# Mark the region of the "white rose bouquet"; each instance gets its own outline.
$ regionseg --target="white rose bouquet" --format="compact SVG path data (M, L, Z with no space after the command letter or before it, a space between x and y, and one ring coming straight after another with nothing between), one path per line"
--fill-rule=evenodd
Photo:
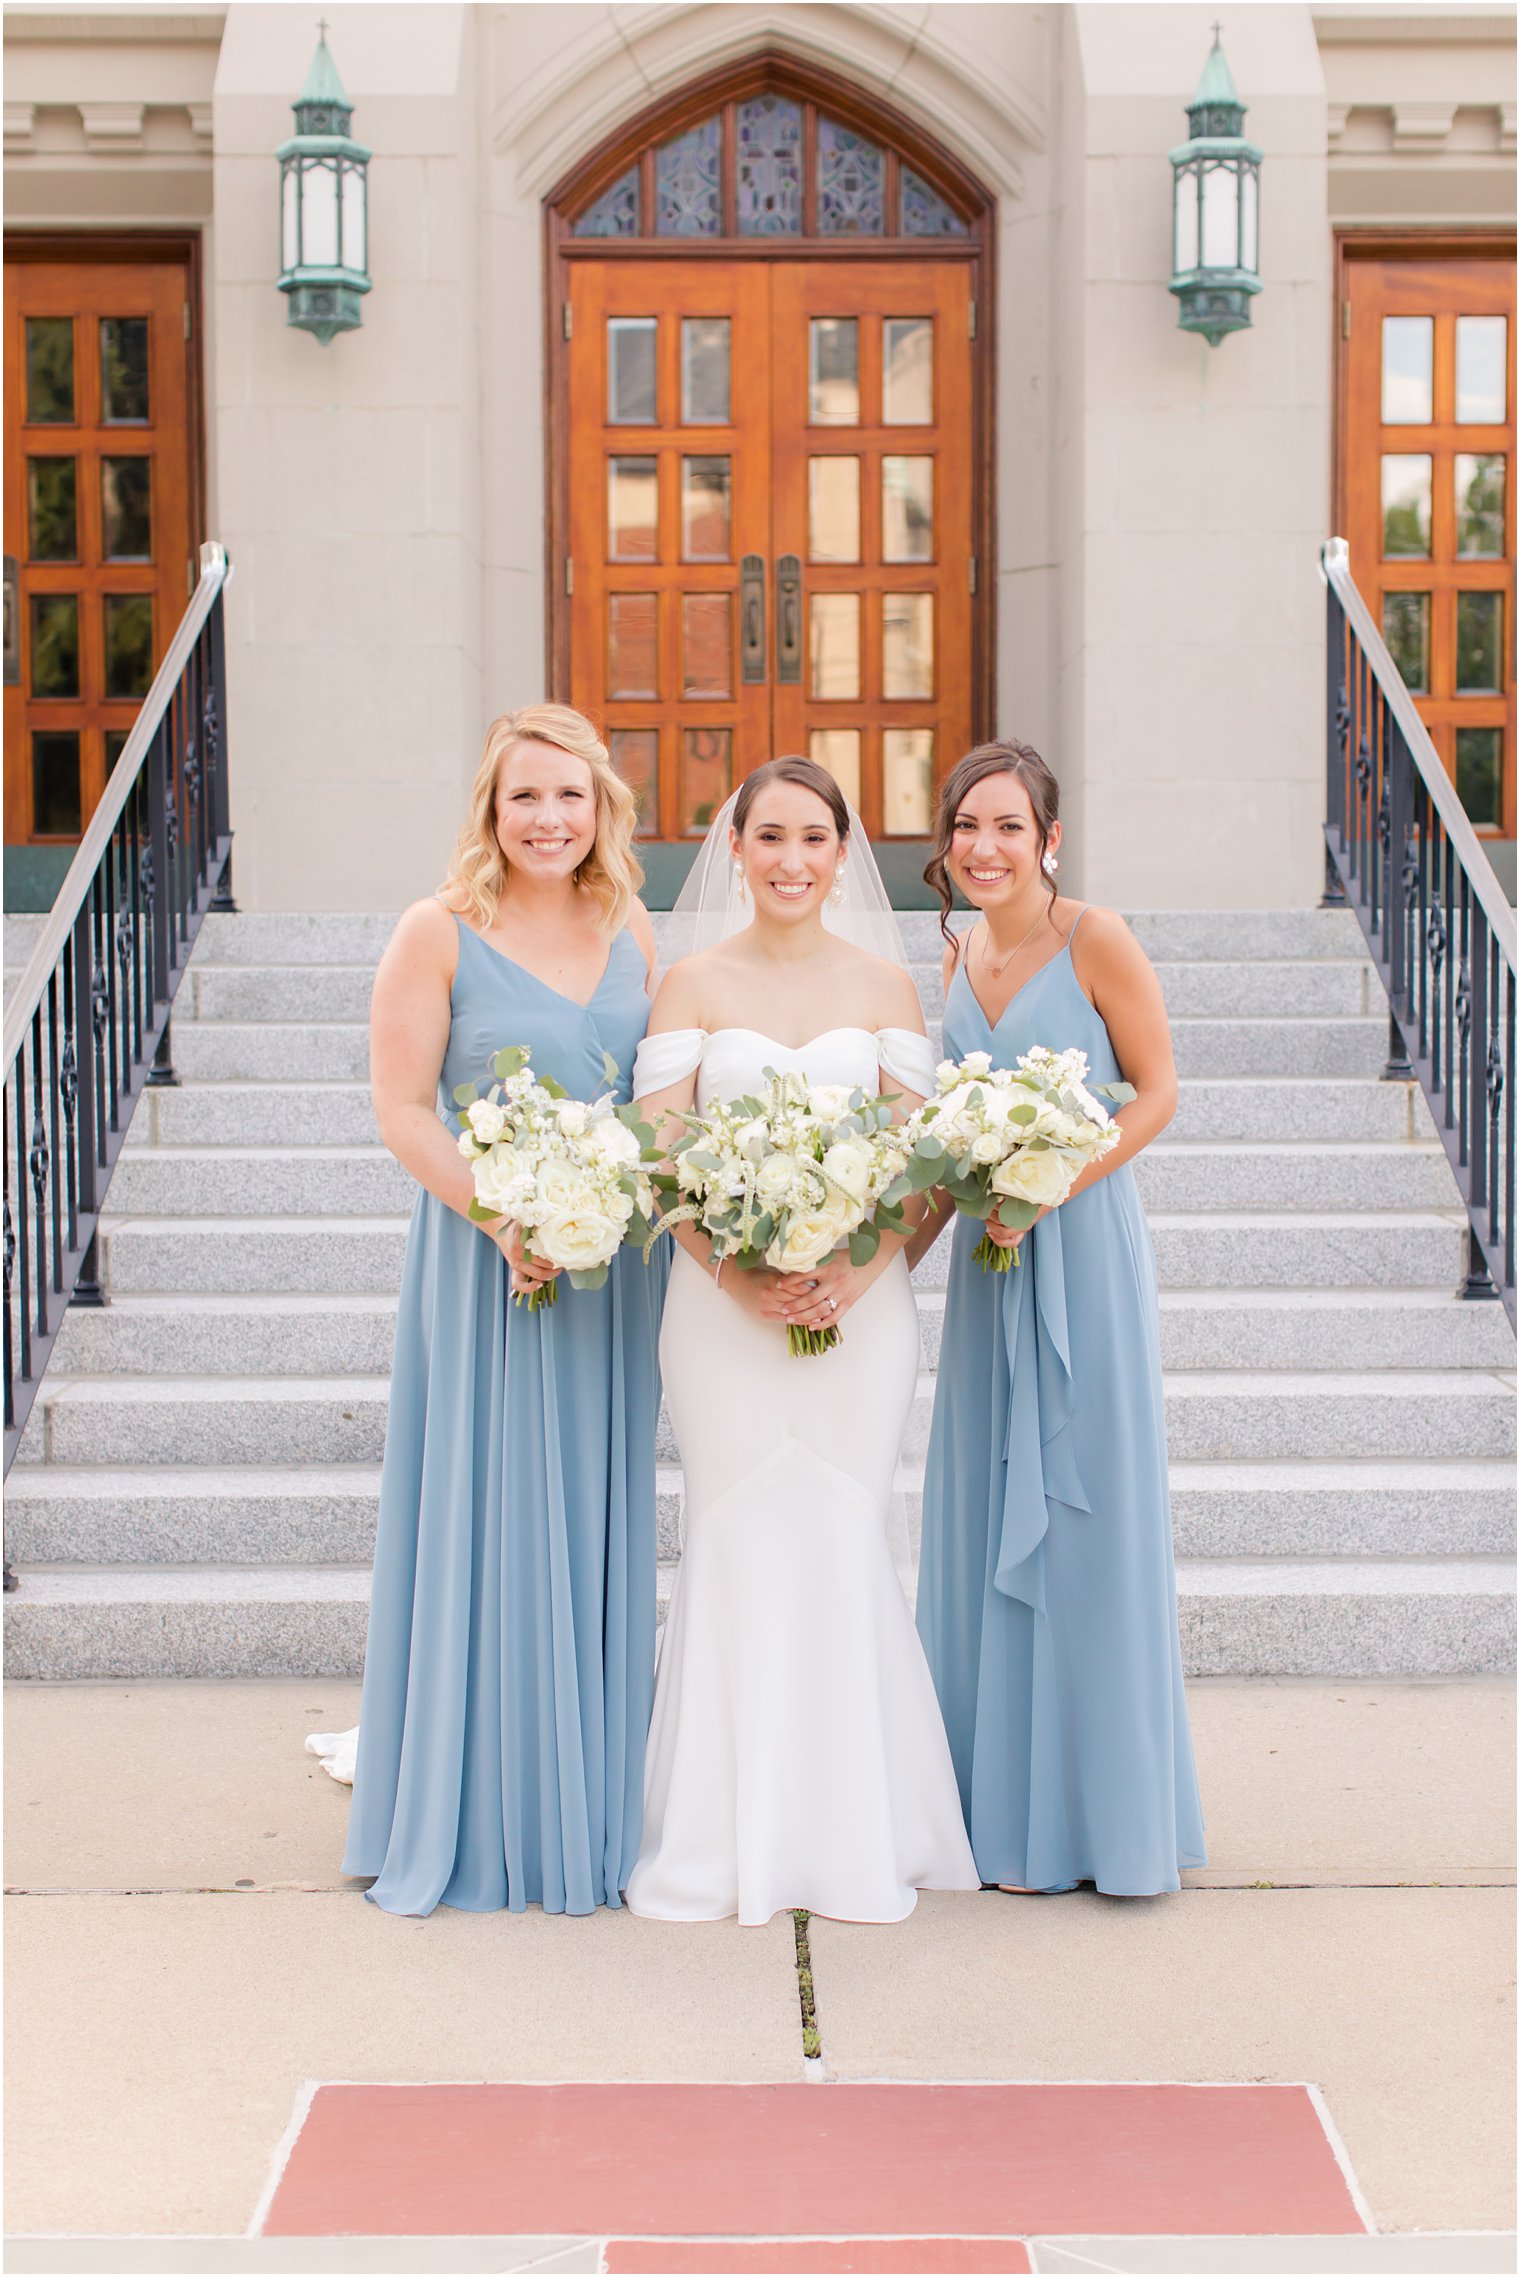
M803 1074L767 1071L764 1094L714 1104L704 1113L682 1115L685 1131L670 1150L670 1169L661 1179L662 1229L693 1222L710 1238L714 1259L732 1259L739 1269L768 1266L781 1273L808 1273L842 1247L857 1267L875 1257L883 1231L906 1232L902 1206L910 1195L908 1125L893 1123L893 1098L842 1085L809 1087ZM790 1324L787 1340L793 1355L820 1354L841 1340L838 1328L819 1329Z
M477 1222L504 1218L521 1227L528 1253L566 1271L574 1289L593 1289L604 1285L612 1258L624 1243L646 1244L651 1239L655 1198L650 1166L659 1159L653 1131L632 1106L616 1107L607 1093L589 1102L570 1097L553 1078L532 1074L527 1049L511 1046L495 1054L491 1069L497 1080L483 1096L476 1085L460 1085L453 1095L463 1123L457 1146L472 1165L475 1193L468 1215ZM535 1311L557 1301L558 1282L551 1281L513 1300ZM604 1054L604 1078L611 1086L620 1072L610 1056Z
M911 1148L908 1176L914 1190L942 1187L954 1201L958 1212L985 1221L994 1216L1009 1229L1027 1229L1045 1209L1063 1203L1080 1172L1119 1144L1119 1132L1102 1100L1121 1104L1135 1097L1134 1087L1124 1082L1089 1087L1087 1056L1075 1048L1058 1054L1039 1045L1023 1055L1014 1069L994 1069L989 1054L977 1051L958 1064L945 1060L936 1071L936 1095L924 1103L907 1125ZM1018 1252L984 1237L973 1254L984 1269L1005 1272L1020 1261Z

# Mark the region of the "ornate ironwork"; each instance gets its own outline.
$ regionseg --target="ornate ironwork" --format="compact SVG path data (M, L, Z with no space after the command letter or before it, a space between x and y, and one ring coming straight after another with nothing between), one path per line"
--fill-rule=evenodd
M1461 1192L1470 1230L1464 1297L1501 1297L1515 1319L1515 1129L1516 921L1479 839L1382 637L1352 579L1344 540L1331 539L1321 555L1328 592L1326 863L1355 912L1389 1001L1388 1077L1419 1080Z
M200 583L149 690L6 1012L3 1115L5 1314L3 1328L6 1469L13 1459L69 1301L98 1302L97 1230L109 1180L151 1066L172 1081L166 1043L171 1005L207 909L225 879L231 848L226 766L220 750L224 671L223 594L231 571L220 545L202 548ZM193 728L183 768L173 764L181 723L198 721L201 751Z

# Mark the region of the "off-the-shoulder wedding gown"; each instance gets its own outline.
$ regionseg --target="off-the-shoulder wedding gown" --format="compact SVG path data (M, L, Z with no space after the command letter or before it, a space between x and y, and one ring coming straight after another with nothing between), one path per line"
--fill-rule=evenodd
M765 1922L780 1908L804 1908L848 1921L894 1922L912 1913L918 1890L978 1888L939 1705L887 1539L893 1480L920 1359L917 1318L906 1261L897 1257L843 1319L840 1345L822 1356L792 1357L782 1325L750 1317L681 1251L674 1258L660 1344L663 1381L685 1471L685 1546L661 1646L646 1770L644 1839L626 1893L631 1912L663 1919ZM929 1092L933 1070L926 1039L906 1031L840 1027L792 1050L746 1028L677 1031L645 1039L635 1069L635 1092L647 1096L697 1069L697 1107L759 1089L768 1070L803 1069L810 1082Z

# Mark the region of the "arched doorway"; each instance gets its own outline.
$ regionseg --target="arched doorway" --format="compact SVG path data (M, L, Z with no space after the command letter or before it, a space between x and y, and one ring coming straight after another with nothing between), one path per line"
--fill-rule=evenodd
M902 118L827 75L773 56L697 84L634 123L563 182L549 200L551 685L604 723L618 765L640 793L642 836L674 850L697 840L728 789L774 751L809 750L840 778L878 844L905 849L888 867L911 876L939 775L992 722L990 342L991 202L964 170Z

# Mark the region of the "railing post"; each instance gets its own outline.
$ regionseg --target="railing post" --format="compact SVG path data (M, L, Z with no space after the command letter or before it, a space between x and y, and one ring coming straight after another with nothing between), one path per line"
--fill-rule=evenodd
M207 698L205 709L206 785L209 804L212 841L230 838L229 758L225 668L225 624L222 598L218 596L206 624ZM220 875L211 908L218 913L236 913L237 906L233 894L230 853Z
M1346 648L1344 612L1335 590L1327 583L1326 646L1327 668L1326 713L1326 835L1324 887L1320 907L1345 906L1346 896L1336 856L1344 854L1346 843L1346 754L1349 719L1345 680Z
M1467 1237L1468 1251L1467 1273L1456 1295L1463 1301L1497 1301L1498 1293L1487 1267L1475 1230L1469 1225Z
M98 1250L98 1229L92 1233L85 1250L79 1277L70 1303L83 1309L103 1309L107 1301L99 1279Z
M146 1018L151 1023L159 1003L169 996L172 947L172 892L165 760L171 748L170 729L174 706L172 702L155 735L145 762L148 795L147 836L149 860L146 879L146 931L150 940Z
M166 1017L150 1069L145 1079L145 1088L179 1087L180 1080L174 1070L172 1056L171 1017Z

